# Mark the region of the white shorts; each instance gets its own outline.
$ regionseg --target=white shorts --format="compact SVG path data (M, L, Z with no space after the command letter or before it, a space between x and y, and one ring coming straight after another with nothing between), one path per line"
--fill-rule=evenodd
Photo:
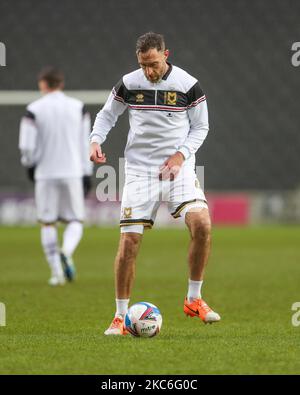
M74 220L79 221L83 221L84 217L84 205L83 184L81 178L74 178L72 179L63 179L37 180L35 183L35 196L37 208L37 217L40 222L47 224L54 223L57 221L69 222Z
M175 218L185 216L186 210L195 207L208 208L205 196L193 168L187 168L182 169L174 181L166 180L160 182L159 178L147 175L129 174L126 175L121 207L121 216L120 220L121 232L131 232L135 229L151 228L154 223L159 206L163 202L167 203L170 214ZM141 232L137 230L138 233L143 233Z

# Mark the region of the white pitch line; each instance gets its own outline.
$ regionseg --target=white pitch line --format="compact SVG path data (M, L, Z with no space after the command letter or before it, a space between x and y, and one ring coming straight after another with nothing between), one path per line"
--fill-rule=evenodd
M14 90L0 90L0 106L11 105L26 105L37 99L41 97L41 94L37 91L22 90L18 91ZM75 90L69 91L67 90L63 93L72 97L77 98L84 102L85 104L102 105L106 102L106 100L109 95L110 91L108 90Z

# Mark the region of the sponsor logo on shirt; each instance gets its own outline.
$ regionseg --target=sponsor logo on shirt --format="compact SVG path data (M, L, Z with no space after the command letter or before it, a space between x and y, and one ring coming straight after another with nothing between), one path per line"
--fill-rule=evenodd
M143 103L144 101L144 95L142 93L138 93L137 95L136 93L136 103Z

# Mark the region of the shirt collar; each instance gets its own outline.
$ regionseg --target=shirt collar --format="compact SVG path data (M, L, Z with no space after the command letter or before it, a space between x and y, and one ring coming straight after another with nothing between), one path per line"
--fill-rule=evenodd
M63 94L62 90L53 90L55 91L51 91L46 94L48 95L62 95Z
M169 66L167 71L162 78L162 80L167 80L167 79L170 74L172 70L172 64L168 62L167 61L168 66Z

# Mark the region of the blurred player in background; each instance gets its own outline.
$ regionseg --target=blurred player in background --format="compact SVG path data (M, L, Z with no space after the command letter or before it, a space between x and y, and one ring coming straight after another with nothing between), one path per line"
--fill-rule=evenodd
M21 152L21 162L28 170L29 177L35 181L35 195L38 220L41 224L41 241L45 255L51 269L50 286L64 285L66 277L71 282L76 274L72 256L83 235L84 205L84 193L88 192L91 185L92 164L89 160L90 115L81 101L67 96L62 91L64 84L64 76L61 71L53 67L47 67L40 72L38 79L38 86L44 96L28 105L26 113L23 117L20 125L19 148ZM64 231L62 249L59 248L56 224L58 220L67 223Z
M101 149L101 145L119 117L125 110L129 109L130 130L125 151L126 165L126 177L121 210L121 234L119 247L115 262L116 301L116 314L109 328L105 331L105 335L119 335L126 334L124 327L124 317L127 311L135 272L135 264L144 229L152 227L160 204L160 195L169 193L167 201L170 212L174 218L183 217L190 232L191 240L189 250L189 278L188 291L184 303L184 313L190 316L196 316L206 323L220 321L220 316L209 307L201 297L201 288L204 276L204 270L209 256L211 226L207 203L195 173L195 154L207 136L208 130L208 116L206 99L198 81L183 70L167 62L169 52L166 48L162 35L150 32L140 37L137 41L136 52L140 69L125 75L113 89L103 109L98 113L91 136L91 160L97 163L106 163L106 158ZM132 201L138 190L152 198Z

